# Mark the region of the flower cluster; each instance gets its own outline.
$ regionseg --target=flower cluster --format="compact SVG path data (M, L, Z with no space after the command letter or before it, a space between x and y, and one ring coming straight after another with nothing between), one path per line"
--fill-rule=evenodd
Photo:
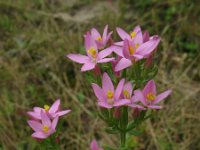
M138 126L153 114L151 110L154 109L158 110L164 107L159 104L159 103L170 95L171 90L167 90L157 95L157 90L155 82L153 79L158 71L153 60L153 55L160 41L160 37L157 35L150 36L148 32L142 33L140 26L137 26L129 33L118 27L117 26L116 30L121 40L117 42L114 42L111 36L113 32L108 32L108 25L106 25L102 35L96 30L98 29L93 28L84 35L84 39L85 55L81 54L68 54L66 57L75 62L82 64L81 71L83 72L93 70L95 73L91 83L93 91L97 98L97 103L100 108L99 117L109 126L105 129L108 133L119 134L121 143L119 147L122 149L128 149L126 142L126 134L133 133L138 129ZM44 139L48 137L56 131L56 128L59 117L68 113L72 110L66 110L60 111L60 100L58 100L50 107L44 104L44 108L34 107L32 111L27 112L31 119L27 122L34 131L32 137L39 139ZM95 139L90 144L90 150L104 150L98 146L98 145ZM132 120L130 119L129 110L133 110ZM108 149L113 149L108 146Z
M80 68L82 72L93 70L95 71L95 77L96 83L92 83L92 87L97 99L98 106L101 107L99 115L101 119L107 123L108 127L106 131L111 132L116 134L120 133L121 143L120 147L124 148L126 141L126 134L133 131L143 122L148 118L149 110L164 108L159 103L170 95L171 90L167 90L157 95L156 85L153 79L157 72L153 62L153 55L160 41L160 37L157 35L150 36L148 32L142 33L140 26L137 26L129 33L118 27L117 26L116 30L121 40L117 42L114 42L111 36L113 32L112 31L108 33L108 25L106 25L102 35L94 28L85 34L84 37L86 55L78 54L68 54L67 57L73 61L84 65ZM95 139L91 143L91 150L100 150ZM129 121L128 112L129 108L133 110L134 120ZM103 82L100 84L100 80Z
M34 130L34 133L32 135L33 138L40 139L44 139L48 137L56 131L56 127L58 122L59 117L64 115L70 112L72 110L66 110L60 111L60 99L59 99L54 102L54 103L51 107L47 105L44 105L44 108L36 107L33 108L33 111L31 111L27 112L31 119L29 120L28 121L29 126Z

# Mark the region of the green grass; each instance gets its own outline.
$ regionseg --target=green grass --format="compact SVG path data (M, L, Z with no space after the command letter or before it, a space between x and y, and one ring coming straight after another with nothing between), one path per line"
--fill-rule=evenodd
M159 72L156 78L161 91L168 87L173 89L173 95L164 103L165 109L156 113L156 116L143 124L144 133L137 138L129 137L129 142L135 150L140 149L155 150L153 149L166 150L175 150L179 149L184 150L195 150L200 149L199 141L200 137L199 133L200 129L199 95L200 69L199 63L200 59L199 51L200 45L200 30L199 17L200 11L198 1L175 0L167 1L156 0L142 1L131 0L105 1L78 0L68 1L61 0L57 1L37 0L32 1L18 0L14 2L10 0L6 1L0 0L0 7L0 88L0 149L10 150L17 149L38 149L40 144L31 138L32 129L28 128L26 111L31 110L33 106L42 106L45 104L51 104L57 97L61 98L63 108L70 108L74 111L69 115L62 118L61 126L63 126L63 131L60 140L63 149L76 150L83 150L88 149L91 139L96 137L102 145L105 144L116 146L118 142L117 138L112 135L107 135L104 131L105 124L95 116L97 108L95 98L89 84L80 72L80 66L65 58L65 55L71 52L80 52L83 48L83 34L95 25L101 32L105 24L109 25L110 29L115 30L116 26L124 27L128 32L137 24L141 25L142 29L161 36L162 40L155 58L159 66ZM114 32L114 38L118 39L117 34ZM73 16L71 19L67 16Z

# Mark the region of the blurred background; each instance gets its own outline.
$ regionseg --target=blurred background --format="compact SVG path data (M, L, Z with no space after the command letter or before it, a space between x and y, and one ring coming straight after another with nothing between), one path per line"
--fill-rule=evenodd
M133 150L200 150L200 144L200 64L200 2L197 0L126 0L34 0L30 1L26 0L0 0L0 150L28 150L39 149L39 143L31 138L32 130L28 127L26 111L31 110L33 106L38 106L42 107L45 104L52 104L57 98L61 98L62 108L70 108L74 112L60 119L63 128L60 140L62 149L73 150L87 150L91 139L96 138L100 145L108 144L114 146L119 142L116 136L106 134L104 130L105 125L97 116L97 112L96 99L92 91L89 83L85 80L84 76L80 71L80 66L66 59L65 55L71 52L79 52L83 47L83 35L94 26L101 32L106 24L109 24L109 29L114 31L113 37L116 41L119 39L114 28L118 26L128 31L132 30L136 25L140 25L143 31L149 31L151 35L156 34L160 35L162 39L155 58L159 67L158 74L155 79L159 87L159 91L169 88L173 89L173 93L169 99L164 102L165 109L158 111L153 118L143 123L142 127L144 131L139 137L129 136L128 141Z

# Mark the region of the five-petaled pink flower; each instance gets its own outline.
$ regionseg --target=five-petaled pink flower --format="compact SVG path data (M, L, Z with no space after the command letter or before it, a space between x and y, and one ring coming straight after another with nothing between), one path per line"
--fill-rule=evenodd
M60 99L59 99L55 101L51 107L47 105L44 105L44 108L36 107L33 108L34 111L30 111L26 113L31 117L35 119L37 119L41 120L41 111L45 113L51 118L55 118L57 116L62 116L70 112L72 110L66 110L60 111Z
M129 104L126 104L129 106L133 108L144 109L144 107L137 104L135 102L133 98L135 97L133 95L132 97L133 87L131 82L126 82L123 88L121 95L122 98L125 99L130 100Z
M104 58L107 56L111 54L112 52L113 51L108 48L103 50L99 52L98 53L98 48L96 43L92 36L91 37L90 33L87 33L84 38L85 38L85 47L87 55L75 54L68 54L67 57L72 60L78 63L83 64L84 64L81 69L81 71L86 71L94 69L97 64L100 63L104 63L113 61L116 58Z
M136 61L144 58L150 54L157 46L160 40L160 38L159 37L155 37L144 43L142 37L140 38L136 37L140 34L136 34L136 36L133 40L131 40L125 39L123 45L123 46L120 50L120 48L114 50L114 52L118 55L122 57L122 58L118 63L115 68L115 71L119 71L124 69L130 66Z
M136 90L134 91L134 95L133 100L136 102L140 101L144 106L144 107L154 109L160 109L163 107L156 104L160 103L159 102L163 100L170 95L171 91L172 90L167 90L167 91L160 93L162 94L157 95L155 82L152 80L150 80L146 85L143 90Z
M115 90L112 82L110 78L107 73L104 73L103 75L102 84L102 88L100 88L97 84L93 83L92 84L93 89L95 94L98 99L98 104L100 107L109 108L121 106L130 103L130 101L126 99L121 99L120 97L124 84L125 79L121 79L116 88Z
M58 116L57 116L51 121L47 114L45 112L41 111L40 114L41 112L41 122L34 120L28 120L28 123L31 128L35 131L32 135L33 138L40 139L44 139L48 137L56 131L56 128L58 120Z
M112 32L112 31L108 33L108 25L106 25L104 29L102 37L100 34L97 30L96 28L92 28L91 31L91 35L92 37L95 41L97 45L98 50L99 49L102 49L106 47L107 44L109 39L110 39Z
M95 139L93 139L90 145L90 150L103 150L103 149L99 147Z

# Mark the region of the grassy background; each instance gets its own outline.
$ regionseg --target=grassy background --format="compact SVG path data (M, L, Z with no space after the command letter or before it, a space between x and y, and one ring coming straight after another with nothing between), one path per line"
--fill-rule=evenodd
M95 25L101 32L105 24L109 25L110 30L115 30L116 25L122 27L129 31L137 24L141 25L142 29L161 36L162 40L157 53L156 59L160 68L156 79L161 91L168 87L173 88L173 93L169 100L164 102L165 109L156 113L156 116L143 124L144 133L137 138L129 136L129 140L134 150L196 150L200 149L200 110L199 112L200 104L199 98L200 94L200 17L200 3L196 0L171 0L167 1L157 0L109 0L105 1L89 0L34 0L30 1L24 0L0 0L0 89L0 149L4 150L38 149L39 145L36 141L31 138L32 130L28 127L26 122L27 118L26 111L31 110L33 106L42 106L45 104L51 104L56 98L61 97L63 108L70 108L74 111L69 115L62 118L60 123L64 127L60 138L62 149L73 150L83 150L87 149L92 138L95 136L101 145L105 143L114 146L118 143L117 138L111 135L105 134L104 129L105 124L101 120L96 117L96 101L89 83L85 82L85 78L80 72L80 66L72 62L65 58L66 54L72 52L79 52L83 47L83 34ZM117 39L116 32L113 37Z

